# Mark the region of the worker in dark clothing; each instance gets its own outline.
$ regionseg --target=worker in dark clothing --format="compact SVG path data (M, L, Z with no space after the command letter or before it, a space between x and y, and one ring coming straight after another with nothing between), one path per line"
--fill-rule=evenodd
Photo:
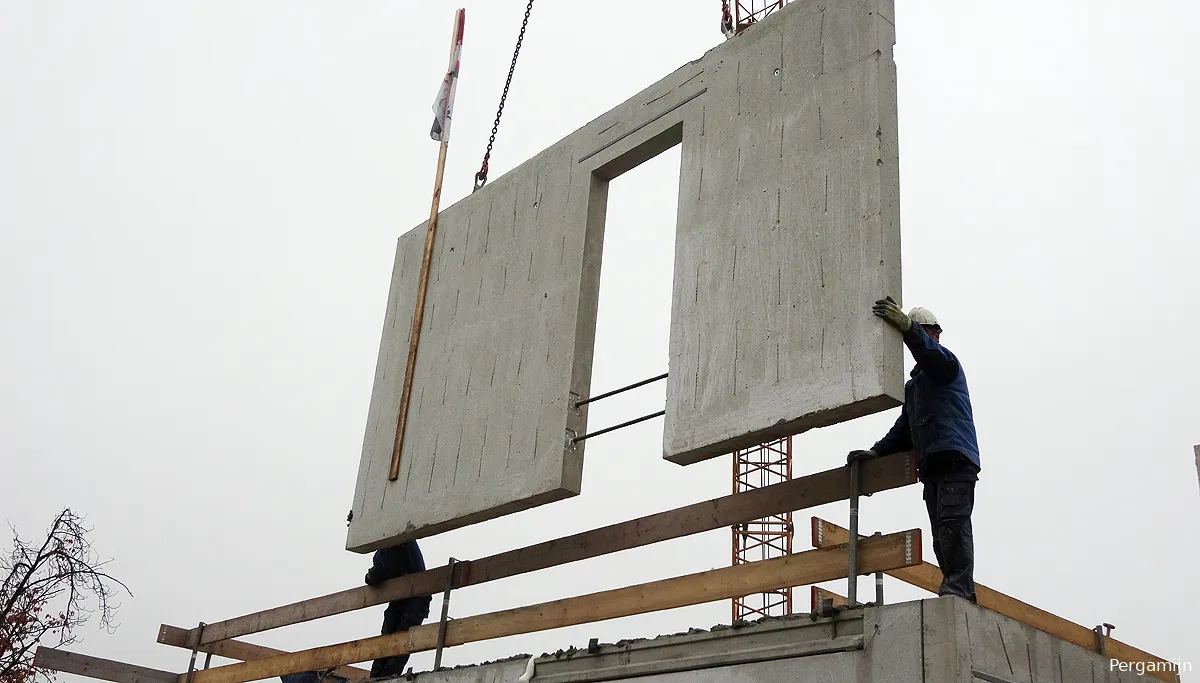
M415 540L376 551L372 566L365 575L365 583L374 586L401 576L426 570L422 554ZM385 610L381 634L397 633L422 624L429 615L431 596L414 596L390 602ZM407 654L374 660L371 671L371 679L401 675L409 658Z
M365 583L372 586L377 586L391 579L425 570L422 554L415 540L380 550L374 554L372 567L366 572ZM385 635L402 631L422 624L429 614L431 596L416 596L390 602L385 610L381 634ZM408 653L373 661L370 677L376 679L402 675L409 658ZM282 683L349 683L346 678L336 675L332 670L312 671L281 676Z
M974 491L980 469L980 457L970 397L964 372L958 358L940 343L941 328L935 316L926 309L918 307L905 314L891 297L875 302L873 312L899 330L916 363L905 386L905 400L899 417L888 433L868 450L850 452L848 462L913 450L918 453L918 469L931 526L934 551L944 577L938 595L955 595L976 602L973 574L974 551L971 518L974 502Z

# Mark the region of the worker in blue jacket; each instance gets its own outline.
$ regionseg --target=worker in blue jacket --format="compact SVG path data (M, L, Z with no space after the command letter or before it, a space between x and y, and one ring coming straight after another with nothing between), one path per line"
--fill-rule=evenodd
M934 552L944 576L938 595L956 595L975 602L973 575L973 538L971 520L974 502L974 491L980 469L980 458L971 402L963 369L957 357L940 343L941 327L931 311L917 306L906 315L890 296L875 303L873 312L898 330L916 362L905 388L905 400L899 417L888 433L868 450L850 452L848 462L913 450L918 453L918 469L932 530Z
M426 570L420 549L415 540L376 551L372 565L365 576L365 584L377 586L388 580ZM416 596L390 602L385 610L381 634L385 635L402 631L422 624L429 614L431 596ZM408 653L374 660L370 674L371 679L401 676L409 658ZM282 683L350 683L347 679L334 673L335 668L319 671L311 671L281 676Z
M423 557L418 544L414 540L376 551L372 565L365 577L365 583L374 587L393 578L426 570ZM381 634L397 633L422 624L429 614L432 596L415 596L390 602L385 610ZM409 658L407 654L374 660L371 671L371 679L401 675Z

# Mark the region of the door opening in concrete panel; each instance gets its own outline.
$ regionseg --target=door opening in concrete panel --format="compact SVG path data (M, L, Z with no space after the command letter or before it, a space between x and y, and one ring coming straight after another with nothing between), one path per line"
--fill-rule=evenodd
M601 261L590 397L668 372L668 367L682 150L678 137L648 153L640 147L638 163L631 163L608 182ZM598 523L612 523L728 494L728 464L714 458L709 465L683 468L662 458L664 418L658 417L587 440L583 487L588 497L597 496L610 503L607 511L593 520ZM624 551L622 561L643 567L637 575L647 579L693 572L700 568L729 564L728 529L721 529L671 541L669 554L649 547ZM657 381L587 405L587 429L590 433L665 409L667 381ZM659 628L676 628L681 623L716 623L727 618L728 608L723 602L685 608L662 621Z
M590 397L667 373L681 154L681 146L674 145L608 181ZM588 405L589 432L664 410L666 382L659 380ZM661 438L662 420L660 416L601 437L606 444L635 439L641 452ZM589 450L601 445L599 439L589 442Z
M667 144L646 145L627 156L637 156L636 164L621 160L619 173L608 182L590 397L667 373L668 365L682 148L677 131L672 137L662 136ZM588 440L584 484L590 491L600 489L620 496L622 505L647 513L663 509L665 505L690 503L710 492L713 496L725 494L728 481L712 470L693 473L660 458L664 419L658 417ZM587 425L589 433L664 410L666 399L666 381L656 381L588 405ZM720 557L720 541L695 539L699 554Z

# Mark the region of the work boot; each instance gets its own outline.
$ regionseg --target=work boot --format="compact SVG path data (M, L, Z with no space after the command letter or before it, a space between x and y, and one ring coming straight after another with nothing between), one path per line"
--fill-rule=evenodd
M373 662L370 675L371 679L389 678L403 675L405 667L410 656L406 654L397 656L378 659Z
M939 595L955 595L974 602L975 594L973 579L973 541L969 519L949 519L943 521L938 527L938 537L941 543L944 566L942 567L943 581L939 589Z

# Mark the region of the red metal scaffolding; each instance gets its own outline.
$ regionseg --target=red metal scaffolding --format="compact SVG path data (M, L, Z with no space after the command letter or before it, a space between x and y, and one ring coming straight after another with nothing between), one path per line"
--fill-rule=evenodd
M792 437L787 437L733 453L733 494L792 480ZM732 527L732 563L735 565L792 554L794 529L792 522L792 515L790 511ZM733 621L757 619L763 617L792 614L793 604L792 588L784 589L734 598L732 602Z
M732 7L733 34L739 33L765 18L770 14L786 5L791 0L734 0Z

